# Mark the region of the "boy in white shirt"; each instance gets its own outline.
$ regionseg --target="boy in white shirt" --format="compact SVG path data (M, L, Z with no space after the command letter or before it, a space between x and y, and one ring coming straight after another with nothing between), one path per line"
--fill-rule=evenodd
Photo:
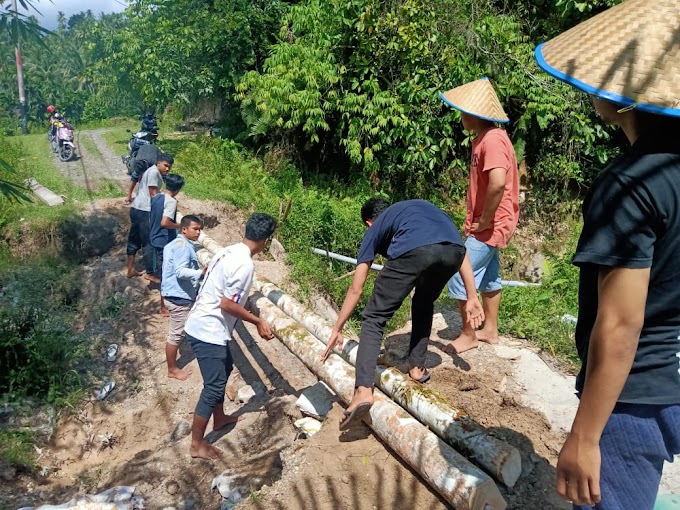
M233 365L229 345L236 322L240 319L256 325L259 335L267 341L274 337L269 326L264 320L253 315L244 308L250 289L254 273L253 256L264 250L277 225L276 220L267 214L255 213L248 219L242 242L222 249L213 258L208 267L205 278L185 325L186 336L196 356L204 382L203 388L194 415L190 453L192 457L216 459L222 451L203 440L211 414L213 418L213 431L239 421L237 417L224 415L223 405L226 384Z

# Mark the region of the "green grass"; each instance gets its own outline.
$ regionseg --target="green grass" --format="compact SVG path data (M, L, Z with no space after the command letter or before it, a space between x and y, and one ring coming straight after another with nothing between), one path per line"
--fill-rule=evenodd
M8 462L13 465L31 468L35 466L35 451L33 446L34 442L31 433L12 430L0 430L0 459Z
M83 146L90 156L100 161L101 162L105 160L101 152L92 139L88 134L84 134L81 132L78 139L79 143Z

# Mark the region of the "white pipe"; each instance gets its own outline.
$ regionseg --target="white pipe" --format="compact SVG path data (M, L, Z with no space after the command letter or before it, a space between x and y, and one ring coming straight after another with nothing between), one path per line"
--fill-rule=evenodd
M315 248L311 248L313 253L331 258L352 264L357 266L357 259L349 257L325 250ZM540 286L540 283L525 282L519 281L515 281L501 280L501 285L509 287L529 287ZM372 264L371 269L379 271L383 269L384 266L377 264Z

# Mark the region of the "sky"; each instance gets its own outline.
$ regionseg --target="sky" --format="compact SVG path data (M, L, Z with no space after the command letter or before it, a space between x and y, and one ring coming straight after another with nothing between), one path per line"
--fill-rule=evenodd
M57 27L57 14L60 10L65 13L67 19L72 15L85 10L89 9L96 15L101 13L122 12L128 3L124 0L51 0L40 0L34 4L42 14L42 17L33 11L29 13L35 15L39 20L41 25L51 30Z

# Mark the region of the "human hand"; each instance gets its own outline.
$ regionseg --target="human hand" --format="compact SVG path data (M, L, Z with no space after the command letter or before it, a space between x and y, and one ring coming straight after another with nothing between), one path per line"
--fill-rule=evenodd
M570 433L560 453L557 465L557 491L562 497L576 505L593 506L601 501L600 478L601 457L599 443L591 440L583 440Z
M132 199L130 197L126 197L124 200L124 204L126 205L130 205L132 203Z
M321 361L326 361L330 354L332 353L334 349L338 344L341 350L343 345L344 340L342 334L342 332L338 331L333 331L327 345L327 347L321 357Z
M264 321L257 322L257 327L258 333L260 337L266 340L270 340L274 338L274 336L268 323Z
M471 224L470 231L472 233L479 233L490 229L499 224L499 222L494 223L492 220L488 221L483 221L480 219L475 221Z
M466 319L469 324L475 329L479 328L482 324L485 319L485 317L482 305L476 295L471 298L467 300L465 305Z

